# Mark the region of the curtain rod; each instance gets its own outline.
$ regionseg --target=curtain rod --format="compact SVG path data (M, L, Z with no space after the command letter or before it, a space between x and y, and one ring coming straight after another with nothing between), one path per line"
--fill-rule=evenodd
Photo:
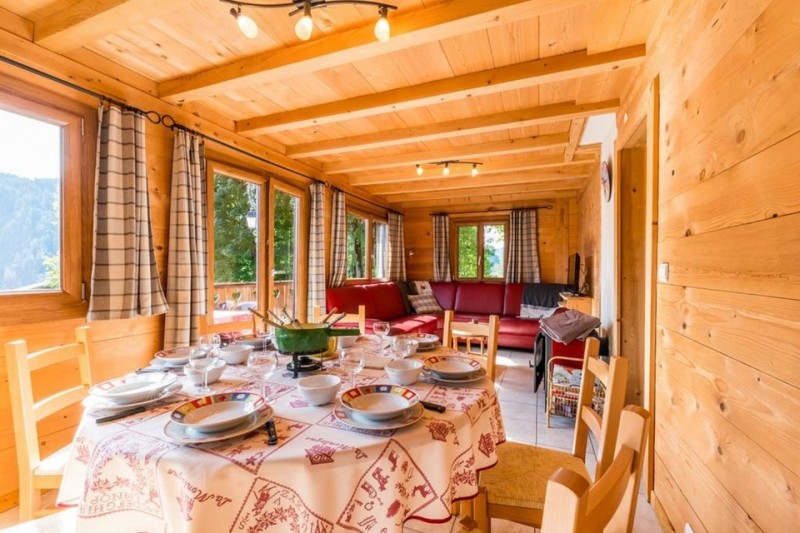
M467 214L476 214L474 215L482 214L480 215L496 213L507 211L511 211L513 209L496 210L491 209L484 211L461 211L439 212L432 212L428 214L431 216L444 215ZM553 209L553 204L546 204L539 206L534 206L519 208L517 209Z
M178 123L170 114L162 114L155 111L146 111L76 84L7 57L0 55L0 61L15 67L95 98L103 102L107 102L132 111L143 114L151 123L162 125L170 129L181 129L241 154L307 179L315 183L320 183L328 187L333 187L330 183L285 166L243 149L212 137ZM396 211L372 201L345 191L341 191L367 203L388 211L400 214Z

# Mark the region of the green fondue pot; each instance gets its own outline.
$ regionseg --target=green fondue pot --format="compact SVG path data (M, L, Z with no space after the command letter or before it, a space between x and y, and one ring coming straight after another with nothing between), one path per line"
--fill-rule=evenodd
M302 324L302 328L295 329L287 328L274 328L274 339L276 346L281 354L304 355L324 353L328 351L329 337L346 336L355 336L360 335L360 329L336 329L324 324Z

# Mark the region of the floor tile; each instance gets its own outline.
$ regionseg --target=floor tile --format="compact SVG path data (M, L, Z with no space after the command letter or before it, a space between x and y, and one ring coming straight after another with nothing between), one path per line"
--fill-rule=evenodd
M537 430L536 445L565 450L571 450L574 436L574 432L568 428L548 428L542 424L537 424Z
M536 416L534 406L530 404L504 400L501 398L500 403L503 419L511 419L536 422Z

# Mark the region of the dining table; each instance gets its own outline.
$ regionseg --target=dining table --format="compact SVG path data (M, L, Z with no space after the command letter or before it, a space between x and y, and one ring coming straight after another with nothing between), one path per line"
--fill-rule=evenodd
M103 424L96 423L96 412L85 411L74 438L57 501L59 506L77 506L77 532L236 532L283 531L321 533L339 531L400 532L407 521L438 523L450 520L452 503L477 495L478 473L497 464L496 447L505 441L505 429L494 385L487 377L465 383L438 382L429 376L409 386L422 400L444 407L444 412L426 409L407 427L358 427L342 421L340 400L317 407L306 402L291 372L285 368L291 357L279 355L279 365L265 385L279 439L273 445L264 426L238 437L210 443L179 444L164 434L174 408L200 395L182 374L183 388L167 400L143 412ZM215 393L246 392L261 394L262 384L252 377L246 365L228 365L219 380L211 385ZM357 386L391 383L384 369L371 364L357 375ZM341 395L351 383L335 356L323 362L322 373L339 375L342 380ZM371 359L385 351L376 337L361 336L356 343ZM434 350L415 353L414 358L460 354L451 348L438 346Z

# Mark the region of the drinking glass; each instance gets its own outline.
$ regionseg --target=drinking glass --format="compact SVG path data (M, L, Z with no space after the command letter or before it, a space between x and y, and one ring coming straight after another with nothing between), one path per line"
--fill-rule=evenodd
M391 345L391 349L394 354L396 359L404 359L410 356L412 351L413 346L411 340L407 338L401 337L395 337L392 341Z
M261 382L261 394L266 403L272 403L271 395L267 395L267 381L273 374L277 366L277 356L274 351L266 350L265 351L253 352L249 355L247 365L252 376L257 380Z
M373 332L380 337L381 354L386 352L384 345L385 337L389 335L390 329L390 323L382 321L378 321L373 323Z
M190 354L189 363L190 367L198 371L202 374L202 387L198 386L197 391L202 394L209 394L213 391L208 387L208 374L211 368L216 364L219 351L201 346L191 349Z
M366 362L364 351L358 348L343 348L339 353L340 366L349 374L351 382L351 388L356 387L356 375L362 371Z

